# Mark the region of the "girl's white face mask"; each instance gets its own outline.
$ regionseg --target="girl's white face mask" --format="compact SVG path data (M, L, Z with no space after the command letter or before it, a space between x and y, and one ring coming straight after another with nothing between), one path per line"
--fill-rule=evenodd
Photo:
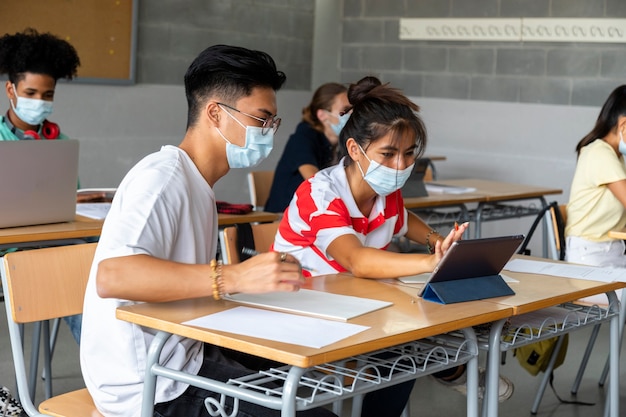
M621 154L626 156L626 144L624 141L623 135L621 131L621 130L619 131L620 141L618 147L619 150Z
M397 170L378 163L370 159L360 145L359 146L361 151L370 163L366 173L364 173L359 163L357 162L360 171L364 179L377 194L384 197L403 187L410 176L413 170L415 163L402 170Z

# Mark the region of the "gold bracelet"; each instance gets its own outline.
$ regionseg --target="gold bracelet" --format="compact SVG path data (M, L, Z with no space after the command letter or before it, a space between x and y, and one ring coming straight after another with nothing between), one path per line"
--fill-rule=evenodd
M221 300L224 294L224 288L222 276L222 261L216 261L214 258L210 263L212 278L212 292L214 300Z
M435 246L430 244L430 242L429 240L433 233L434 234L438 234L438 233L435 229L431 229L426 236L426 243L427 249L430 254L434 253Z

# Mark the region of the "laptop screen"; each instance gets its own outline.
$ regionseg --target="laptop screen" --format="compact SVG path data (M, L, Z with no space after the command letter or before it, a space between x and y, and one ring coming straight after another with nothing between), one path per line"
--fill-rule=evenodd
M402 188L402 197L424 197L428 195L424 182L424 178L427 170L431 163L429 158L420 158L416 160L414 169L410 177Z
M62 139L63 140L36 140L0 141L0 178L6 179L2 184L2 197L0 201L0 227L13 227L71 221L75 218L79 149L78 140Z

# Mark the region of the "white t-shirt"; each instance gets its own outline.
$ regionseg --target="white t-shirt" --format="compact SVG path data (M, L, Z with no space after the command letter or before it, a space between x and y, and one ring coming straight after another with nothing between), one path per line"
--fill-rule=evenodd
M146 254L159 258L183 263L206 264L215 257L217 245L217 215L214 193L185 151L173 146L164 146L161 150L146 157L130 170L118 188L102 230L85 295L80 352L81 366L85 382L100 412L107 416L136 416L140 414L147 350L156 332L115 318L116 308L135 303L127 300L101 298L97 295L95 279L98 263L104 259L139 254ZM162 351L160 364L197 375L202 363L203 349L201 342L172 335ZM170 401L183 393L188 385L163 378L157 378L156 403ZM178 277L172 276L174 282Z

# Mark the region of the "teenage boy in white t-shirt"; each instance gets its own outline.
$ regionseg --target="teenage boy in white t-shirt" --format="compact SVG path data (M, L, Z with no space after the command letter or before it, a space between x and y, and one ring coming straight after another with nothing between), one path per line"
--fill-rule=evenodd
M281 121L277 118L276 91L284 84L285 74L276 69L273 59L265 53L232 46L217 45L205 49L192 63L185 76L185 89L189 108L186 134L179 146L164 146L160 151L147 156L130 171L119 186L103 228L86 290L81 347L81 366L86 384L99 410L106 416L137 416L140 412L147 349L156 332L115 318L116 307L140 302L160 302L208 296L218 299L225 293L245 292L296 291L303 279L298 262L293 257L273 252L260 255L240 264L222 266L215 263L218 233L217 212L213 187L230 169L254 166L269 154L273 143L273 135ZM161 363L171 368L224 381L250 372L247 368L256 368L260 359L173 335L163 348ZM155 416L209 416L203 400L214 393L165 378L157 378ZM277 416L281 413L240 401L238 416ZM315 416L332 416L326 409L315 409L298 415Z

